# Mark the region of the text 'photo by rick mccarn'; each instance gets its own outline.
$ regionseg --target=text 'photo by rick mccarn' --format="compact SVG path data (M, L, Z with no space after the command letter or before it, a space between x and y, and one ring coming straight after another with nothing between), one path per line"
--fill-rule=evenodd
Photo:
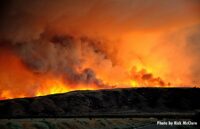
M200 111L200 105L198 100L200 93L200 0L0 0L0 129L101 129L196 129L200 128L198 124ZM174 122L180 122L181 124L174 124Z

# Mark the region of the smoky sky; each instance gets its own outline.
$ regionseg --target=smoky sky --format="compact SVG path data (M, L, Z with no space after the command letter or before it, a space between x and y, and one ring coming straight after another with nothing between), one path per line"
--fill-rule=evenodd
M149 30L153 29L166 28L176 26L186 25L192 22L199 22L199 8L200 4L198 0L165 0L161 1L155 0L110 0L88 0L84 1L80 0L60 0L56 1L50 0L47 1L43 0L39 1L39 0L34 1L30 0L26 1L22 0L18 1L12 0L7 1L1 1L1 24L0 22L1 35L5 38L11 38L17 40L24 40L37 39L42 32L47 28L55 29L56 31L61 32L85 33L106 34L115 33L119 34L125 31L125 32L135 30Z
M188 53L194 61L191 66L190 69L192 69L192 73L191 74L193 77L193 81L198 84L199 84L200 76L200 68L199 64L200 60L200 25L196 26L192 27L194 28L189 28L186 39L186 49Z
M200 34L199 29L189 29L192 28L196 28L200 23L200 0L113 0L55 0L10 0L6 1L2 0L0 4L1 8L0 13L0 44L2 49L8 49L14 52L30 70L37 74L41 74L52 73L56 75L64 75L64 78L72 83L76 82L85 83L94 83L99 85L103 85L101 78L98 78L98 73L94 72L101 66L101 68L123 71L120 65L121 64L121 58L128 59L127 56L130 48L129 46L122 48L126 43L111 41L113 39L117 39L123 35L134 32L134 33L139 32L151 33L152 32L166 34L170 33L178 37L183 37L186 46L181 48L180 52L186 54L188 58L192 59L191 63L186 68L190 71L186 74L196 78L193 80L198 80L200 76L199 67L199 45L200 40L198 35ZM162 43L156 43L160 48L159 52L152 53L157 57L166 48L162 47ZM159 80L163 83L162 79L155 77L147 72L144 72L152 80ZM167 45L171 46L176 51L176 44L180 44L182 43L171 42ZM161 55L161 57L167 60L169 54L167 50L165 55ZM178 62L174 60L170 62L172 66ZM175 67L170 67L171 71L176 73ZM188 33L178 33L181 29ZM184 58L180 53L180 60L184 60ZM133 71L136 75L142 72ZM128 53L121 56L120 53ZM120 73L124 76L125 72ZM146 45L144 42L144 49ZM145 80L147 76L144 76Z

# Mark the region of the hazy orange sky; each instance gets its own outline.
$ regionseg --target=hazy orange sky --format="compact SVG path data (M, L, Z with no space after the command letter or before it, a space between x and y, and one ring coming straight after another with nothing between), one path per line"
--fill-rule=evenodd
M0 98L31 96L48 94L80 89L92 89L122 87L149 86L199 86L200 81L200 1L198 0L83 0L34 0L2 0L0 3L0 65Z

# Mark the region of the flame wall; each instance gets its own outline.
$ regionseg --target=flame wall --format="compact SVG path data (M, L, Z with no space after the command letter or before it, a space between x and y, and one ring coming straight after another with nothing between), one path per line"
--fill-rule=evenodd
M56 1L50 0L35 1L23 0L18 1L12 0L7 1L1 1L0 14L1 19L0 24L0 99L42 95L65 92L73 90L94 89L124 87L149 86L193 86L199 86L200 76L200 52L199 54L200 46L200 2L197 0L164 0L160 1L154 0L76 0L60 0Z

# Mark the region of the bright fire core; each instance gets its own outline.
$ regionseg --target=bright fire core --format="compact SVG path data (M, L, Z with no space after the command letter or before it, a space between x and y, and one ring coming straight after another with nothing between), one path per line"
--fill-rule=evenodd
M3 2L1 10L0 33L0 99L6 99L39 96L67 92L75 90L89 90L118 88L139 87L199 87L200 75L200 37L200 2L197 0L169 0L165 1L149 0L145 1L141 0L100 0L89 0L84 3L80 0L76 0L56 1L50 0L42 2L38 1L25 1L17 2L13 0L9 2Z

